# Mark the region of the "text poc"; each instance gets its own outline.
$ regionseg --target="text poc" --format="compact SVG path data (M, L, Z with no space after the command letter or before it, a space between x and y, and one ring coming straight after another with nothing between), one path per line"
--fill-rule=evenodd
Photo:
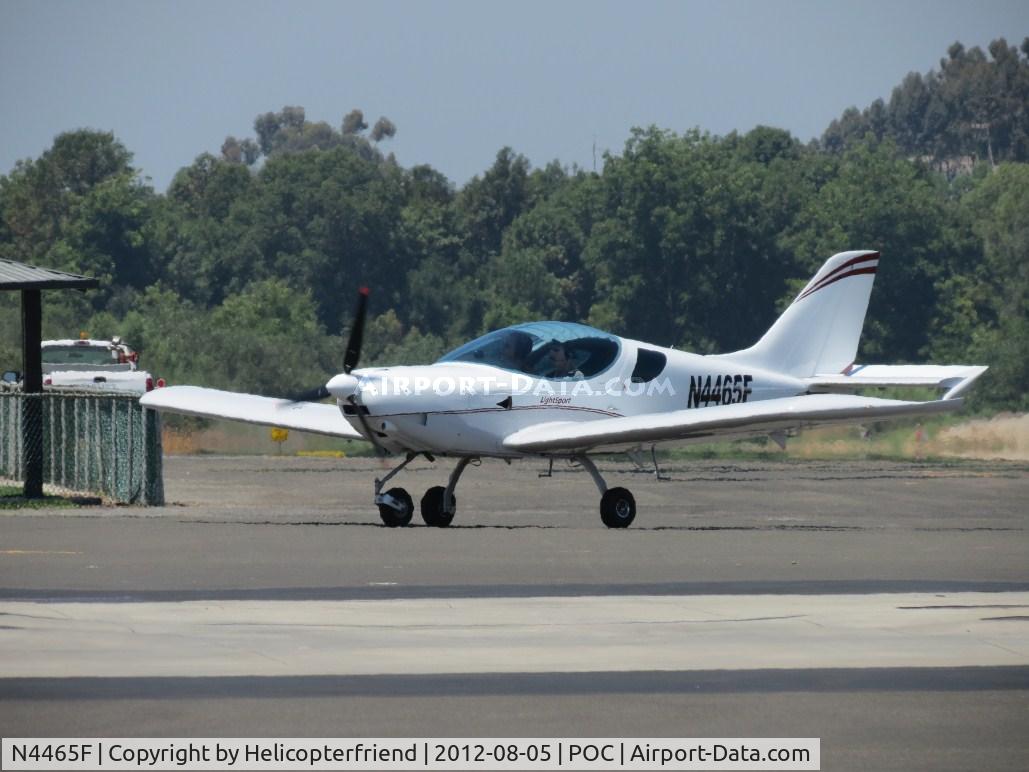
M605 761L606 762L613 762L617 760L616 746L612 744L599 745L595 744L577 745L579 744L569 744L568 749L568 758L570 762L579 759L589 762Z

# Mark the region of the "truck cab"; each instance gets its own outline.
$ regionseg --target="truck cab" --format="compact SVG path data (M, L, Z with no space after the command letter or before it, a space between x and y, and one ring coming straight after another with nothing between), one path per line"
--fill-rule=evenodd
M43 340L41 349L44 385L53 387L98 390L126 391L141 394L165 384L160 380L155 381L151 374L139 368L139 354L120 338L116 336L109 340L98 340L84 335L77 339Z

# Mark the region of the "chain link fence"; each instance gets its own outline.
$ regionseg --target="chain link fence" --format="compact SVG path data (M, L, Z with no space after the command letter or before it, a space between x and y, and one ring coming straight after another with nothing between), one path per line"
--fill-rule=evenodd
M160 423L158 413L140 407L137 395L52 389L40 394L24 394L16 389L2 389L0 393L0 478L25 481L27 456L31 455L32 443L41 450L44 482L70 490L95 493L119 503L158 505L164 504ZM23 427L26 413L35 410L41 412L41 436L24 436Z

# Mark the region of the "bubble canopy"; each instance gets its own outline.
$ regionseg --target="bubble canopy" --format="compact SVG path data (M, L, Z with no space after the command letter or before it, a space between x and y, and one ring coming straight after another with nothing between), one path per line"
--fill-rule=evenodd
M620 350L620 342L617 337L588 326L570 322L542 321L516 325L488 333L444 355L438 362L464 362L484 364L533 376L552 379L591 378L607 370L617 358Z

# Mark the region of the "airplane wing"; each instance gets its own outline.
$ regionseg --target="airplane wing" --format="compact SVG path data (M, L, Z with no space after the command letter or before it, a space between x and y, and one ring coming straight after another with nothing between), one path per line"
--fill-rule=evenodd
M309 432L355 440L366 439L348 423L336 405L306 402L299 402L190 386L174 386L152 390L142 397L139 402L145 407L156 410L210 418L231 420Z
M643 444L672 442L682 444L769 434L789 429L839 423L857 424L908 416L931 415L958 409L964 400L959 399L913 402L837 394L818 394L695 409L575 422L552 422L522 429L506 437L503 444L508 449L522 452L557 453L627 450Z
M843 393L867 387L902 387L919 386L949 389L944 399L954 398L968 389L977 378L987 370L987 366L943 365L851 365L841 374L820 374L804 379L812 393Z

